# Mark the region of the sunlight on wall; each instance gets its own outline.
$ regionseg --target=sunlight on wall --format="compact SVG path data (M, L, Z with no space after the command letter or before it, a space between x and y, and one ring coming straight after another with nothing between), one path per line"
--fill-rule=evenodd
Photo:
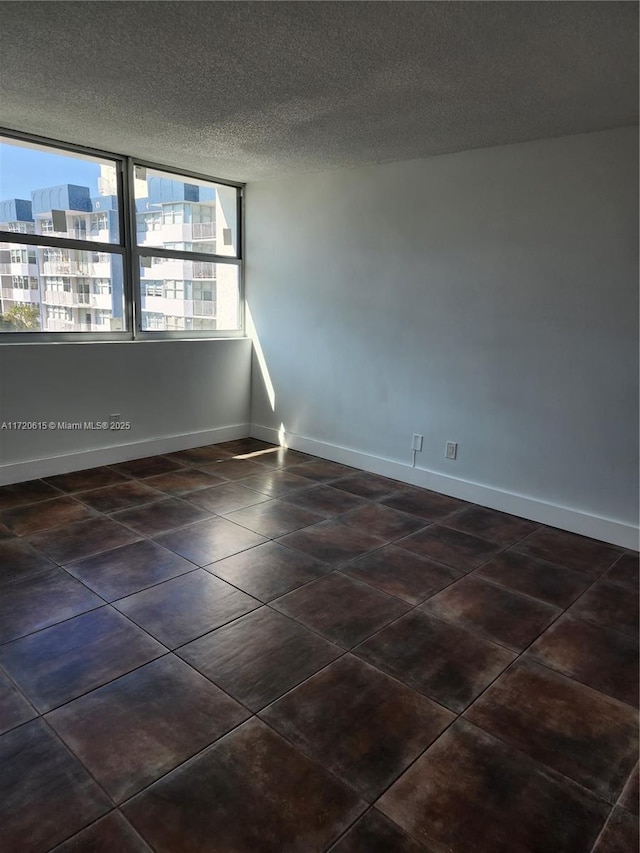
M245 308L246 314L246 328L247 334L252 340L256 355L271 408L275 413L275 391L267 366L266 361L255 326L250 309L247 303ZM284 428L281 424L281 432L284 436Z

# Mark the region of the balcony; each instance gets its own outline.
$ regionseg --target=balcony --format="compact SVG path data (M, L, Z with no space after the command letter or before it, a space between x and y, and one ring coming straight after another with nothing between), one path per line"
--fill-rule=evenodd
M43 297L43 303L53 305L62 305L71 306L73 303L73 295L69 292L45 290Z
M37 268L35 264L24 263L20 262L11 262L10 267L10 271L12 275L21 276L35 276L37 273Z
M77 331L72 320L66 320L51 318L45 322L45 331L64 331L66 332Z
M215 227L214 223L192 223L192 239L212 239L215 235Z
M83 293L76 293L65 291L61 291L45 290L44 294L43 303L51 305L80 306L88 306L92 304L90 295Z
M193 300L193 317L214 317L216 313L216 303L211 301Z
M92 229L88 234L86 239L99 242L107 243L111 242L110 237L110 232L108 227L106 227L96 230Z
M71 275L75 275L88 276L90 267L89 264L84 264L73 261L48 261L43 263L42 268L42 274L46 276Z
M39 303L39 292L36 290L30 290L14 288L2 288L2 298L5 300L10 300L23 303Z
M195 262L194 260L192 268L192 275L193 279L213 279L215 276L215 268L213 263L201 262Z
M158 314L163 314L167 316L174 316L182 318L190 317L192 312L191 306L191 302L180 299L175 299L157 296L143 296L141 300L141 308L143 312Z

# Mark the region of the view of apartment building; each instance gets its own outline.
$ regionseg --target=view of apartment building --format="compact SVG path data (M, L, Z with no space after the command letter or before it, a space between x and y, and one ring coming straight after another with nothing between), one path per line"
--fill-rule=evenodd
M22 306L33 307L35 316L40 317L40 285L38 275L37 252L35 248L0 242L0 313L3 319L7 311ZM15 233L34 234L34 225L31 210L31 202L19 198L0 202L0 229L5 229Z
M205 261L161 257L153 254L153 247L215 255L233 255L237 238L236 215L236 190L232 188L195 185L158 176L148 176L145 169L137 168L135 182L137 244L150 248L149 255L142 255L140 266L140 304L143 330L210 330L239 328L238 286L238 266Z
M160 176L138 167L135 179L137 245L150 248L150 254L140 256L140 325L143 330L201 330L234 329L239 326L238 266L204 261L160 257L152 251L157 248L220 255L231 254L237 238L235 208L225 212L224 187L198 185ZM72 248L21 245L0 242L0 321L5 330L29 329L55 332L120 331L126 327L124 315L124 272L121 254ZM97 196L92 197L90 187L70 184L34 189L29 200L17 198L0 201L0 230L109 244L119 243L119 216L116 174L112 164L101 164ZM230 188L228 204L235 205L235 190Z

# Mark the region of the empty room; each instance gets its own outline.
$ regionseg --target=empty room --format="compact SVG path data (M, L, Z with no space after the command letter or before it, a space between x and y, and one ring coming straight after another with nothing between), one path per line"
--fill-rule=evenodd
M634 2L154 2L4 2L0 3L0 848L7 853L632 853L638 850L639 325L638 320L638 4Z

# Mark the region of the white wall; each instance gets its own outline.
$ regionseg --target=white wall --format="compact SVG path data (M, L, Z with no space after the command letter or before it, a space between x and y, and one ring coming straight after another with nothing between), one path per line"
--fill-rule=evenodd
M133 428L122 432L45 430L27 431L0 430L0 482L11 482L220 441L248 434L249 421L251 341L246 339L99 343L11 344L0 347L0 421L57 421L76 422L108 420L111 413L119 413Z
M366 467L580 532L633 546L638 514L638 275L637 129L623 129L274 181L251 183L247 189L247 300L275 396L273 409L255 356L252 401L253 434L268 436L283 423L291 444ZM413 432L424 434L424 448L416 463L431 474L411 471L410 439ZM456 462L443 458L446 439L460 443Z

